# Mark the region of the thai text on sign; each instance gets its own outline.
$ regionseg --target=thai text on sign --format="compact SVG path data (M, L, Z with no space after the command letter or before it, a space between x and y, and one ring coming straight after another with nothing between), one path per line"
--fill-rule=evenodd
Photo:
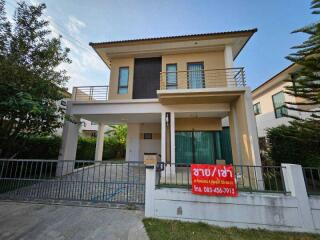
M194 194L209 195L216 196L220 196L237 197L237 190L235 181L233 168L231 164L226 166L222 165L196 164L191 164L192 184L192 193Z

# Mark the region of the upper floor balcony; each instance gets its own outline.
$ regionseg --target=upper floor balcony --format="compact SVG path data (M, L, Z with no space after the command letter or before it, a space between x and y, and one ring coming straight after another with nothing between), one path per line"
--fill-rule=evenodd
M228 89L237 89L246 85L244 68L205 69L199 68L195 65L194 69L183 71L174 71L160 72L160 81L158 77L158 86L155 91L156 91L155 95L161 100L161 96L170 94L183 93L184 95L188 94L206 92L214 92L218 90L228 91ZM113 94L108 86L84 86L82 87L74 87L73 92L73 101L103 101L112 100L109 96ZM149 91L146 89L139 89L139 91ZM119 90L119 86L118 89L112 89L116 91ZM134 89L135 85L136 84L132 84ZM129 92L129 88L125 90Z

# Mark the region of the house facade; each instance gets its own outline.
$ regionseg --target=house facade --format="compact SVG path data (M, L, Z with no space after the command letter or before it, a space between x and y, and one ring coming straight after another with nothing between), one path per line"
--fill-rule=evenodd
M293 116L304 119L308 117L310 114L303 112L289 110L284 107L286 102L294 103L304 101L303 99L297 98L286 93L286 86L290 86L292 82L288 82L291 78L295 71L299 70L299 66L296 64L292 64L262 84L252 91L254 113L256 117L257 129L260 144L266 142L267 129L269 128L276 127L282 125L286 125L294 119L286 116L287 115ZM301 106L307 108L309 106Z
M67 112L76 120L81 118L98 124L97 140L95 160L100 161L102 157L104 130L105 125L118 124L127 124L128 128L126 156L126 161L142 161L145 154L159 154L162 162L171 163L215 163L260 165L260 159L255 119L252 107L251 90L245 85L245 77L244 68L234 66L234 61L256 30L250 30L179 36L131 40L96 43L89 43L111 71L109 86L98 86L74 87L72 99L67 105ZM67 121L64 126L63 141L59 158L67 160L75 159L79 127L77 124Z

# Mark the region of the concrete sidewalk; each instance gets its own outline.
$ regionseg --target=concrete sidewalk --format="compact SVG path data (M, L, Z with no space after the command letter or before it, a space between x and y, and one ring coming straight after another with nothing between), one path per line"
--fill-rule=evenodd
M135 210L130 210L103 208L71 206L38 204L28 203L0 202L0 239L15 240L44 240L42 239L51 240L111 240L118 239L129 240L139 239L143 240L148 238L142 223L143 216L143 212Z

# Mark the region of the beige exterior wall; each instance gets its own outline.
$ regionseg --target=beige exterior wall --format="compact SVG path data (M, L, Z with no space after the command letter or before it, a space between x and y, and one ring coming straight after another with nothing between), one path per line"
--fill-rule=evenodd
M130 58L120 58L112 59L111 70L111 72L109 84L110 89L109 90L109 100L120 100L124 99L124 100L128 99L132 99L133 84L134 68L134 58L132 57ZM129 74L128 89L128 93L126 94L118 94L118 88L119 68L122 67L129 67Z
M198 62L204 62L204 70L217 69L221 69L225 68L224 51L216 51L212 52L192 53L181 54L162 55L162 72L166 72L166 64L177 64L177 71L187 71L187 63ZM207 88L220 86L221 87L227 85L225 77L224 72L221 73L221 81L218 82L210 80L214 77L211 72L205 73L206 85ZM178 74L178 89L187 89L187 72L182 72ZM165 75L163 75L161 85L164 86L165 82Z
M175 121L175 130L178 131L193 131L191 130L200 131L207 131L222 130L221 122L221 118L176 118Z
M112 59L111 66L111 72L109 84L109 100L121 100L132 99L133 84L134 70L134 60L133 56L128 58L118 58ZM166 64L175 63L177 64L177 71L187 71L187 63L196 62L204 62L204 70L217 69L221 69L225 68L224 53L223 51L213 51L215 52L191 53L182 54L162 55L162 71L165 72L166 70ZM119 68L121 67L129 67L129 75L128 90L128 94L118 94L118 88ZM213 77L212 73L208 72L209 73L205 73L206 85L207 88L212 87L223 87L227 85L224 72L219 72L219 76L221 76L221 80L217 81L212 81ZM187 88L187 74L184 72L178 74L178 88Z

